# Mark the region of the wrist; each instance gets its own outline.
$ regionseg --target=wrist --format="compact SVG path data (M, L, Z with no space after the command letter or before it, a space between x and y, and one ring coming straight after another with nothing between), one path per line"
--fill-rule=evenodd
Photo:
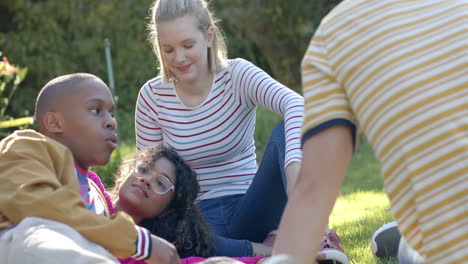
M137 236L135 244L135 248L136 248L135 252L131 257L138 260L143 260L148 259L151 255L152 242L150 236L151 236L150 232L146 229L138 226L135 226Z

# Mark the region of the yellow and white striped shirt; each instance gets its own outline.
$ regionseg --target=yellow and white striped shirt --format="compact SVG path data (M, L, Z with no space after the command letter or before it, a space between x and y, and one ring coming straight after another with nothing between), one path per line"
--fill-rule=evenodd
M385 188L391 202L393 213L399 224L400 230L411 246L418 250L428 263L468 263L468 0L349 0L343 2L325 17L310 43L302 63L303 91L305 102L305 118L303 128L303 140L334 124L345 124L358 127L366 134L382 166Z

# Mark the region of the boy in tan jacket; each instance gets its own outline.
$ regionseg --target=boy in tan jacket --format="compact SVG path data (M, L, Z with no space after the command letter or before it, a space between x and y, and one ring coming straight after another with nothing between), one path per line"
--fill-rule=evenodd
M126 214L121 212L109 217L106 209L107 205L100 189L80 173L92 166L101 166L107 164L112 152L116 147L117 139L115 132L114 104L110 91L106 84L94 75L80 73L62 76L54 79L45 85L37 98L35 118L41 134L30 129L17 131L0 142L0 263L118 263L117 258L133 257L151 263L181 263L173 245L162 239L153 235L146 229L136 226L131 218Z

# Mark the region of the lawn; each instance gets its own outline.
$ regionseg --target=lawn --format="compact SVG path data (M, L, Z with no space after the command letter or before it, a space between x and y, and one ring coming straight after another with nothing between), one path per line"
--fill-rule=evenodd
M366 264L377 263L382 264L386 263L391 264L399 262L395 259L391 260L381 261L376 260L371 253L370 244L370 240L374 231L384 224L393 220L389 208L389 201L383 190L379 163L375 158L371 148L365 138L362 138L359 148L354 154L353 159L347 173L339 196L331 215L330 222L331 228L335 229L342 239L342 246L352 264Z
M370 240L374 231L387 222L392 221L392 217L389 211L389 202L383 191L381 174L379 165L366 139L362 136L358 148L355 153L341 189L340 195L335 206L330 219L330 227L336 230L342 239L342 247L347 254L351 264L392 264L399 263L395 260L378 261L374 258L370 249ZM94 168L103 179L104 182L109 188L112 184L112 172L115 172L121 159L135 150L132 122L133 114L122 114L119 118L121 141L119 148L113 154L112 160L107 167ZM271 130L281 120L281 116L259 107L257 114L257 125L255 135L257 146L257 155L260 160Z

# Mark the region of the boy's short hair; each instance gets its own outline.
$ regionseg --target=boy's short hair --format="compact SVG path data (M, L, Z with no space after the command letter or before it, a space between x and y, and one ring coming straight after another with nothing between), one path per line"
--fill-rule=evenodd
M86 80L94 79L98 80L102 83L102 80L96 76L92 74L86 73L74 73L72 74L62 75L51 80L43 86L36 99L34 119L40 131L44 130L43 129L41 120L44 114L49 111L55 111L57 104L64 95L69 93L82 82Z

